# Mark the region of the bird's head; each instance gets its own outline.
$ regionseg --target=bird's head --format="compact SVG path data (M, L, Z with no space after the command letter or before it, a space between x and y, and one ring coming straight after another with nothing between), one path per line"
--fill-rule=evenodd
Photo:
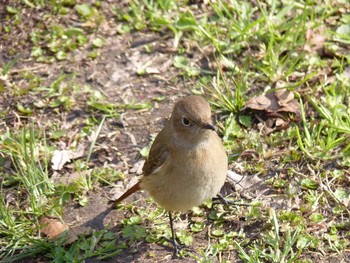
M210 107L208 102L200 96L192 95L194 96L189 96L182 99L175 104L172 115L170 119L170 123L175 141L177 141L182 144L186 144L197 143L206 138L209 132L215 131L211 118L211 112Z

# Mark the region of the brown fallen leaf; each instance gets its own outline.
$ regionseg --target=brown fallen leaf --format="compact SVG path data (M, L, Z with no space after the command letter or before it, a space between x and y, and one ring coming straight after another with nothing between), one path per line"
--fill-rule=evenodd
M286 105L295 98L293 92L290 91L286 89L279 89L275 91L275 95L277 99L280 106L282 106Z
M273 92L269 92L261 95L257 97L254 97L247 101L243 109L249 108L255 110L260 110L265 111L271 113L275 113L284 111L294 113L299 116L300 114L300 108L298 101L294 97L294 93L285 89L280 89ZM299 107L293 107L298 105Z
M266 93L257 97L254 97L248 100L245 105L244 109L247 108L249 108L255 110L260 110L270 112L276 112L276 111L280 106L274 93L270 92L268 93Z
M264 134L268 134L276 130L284 129L288 127L291 121L299 121L301 114L300 106L298 101L294 97L294 93L286 89L278 89L273 92L268 92L259 96L252 98L246 102L245 106L242 111L249 109L251 114L255 117L256 121L257 128L263 132ZM291 114L295 116L291 119Z
M262 195L269 190L269 188L265 181L261 179L256 175L249 175L241 176L243 175L238 175L232 171L228 171L228 182L235 186L235 191L246 194L249 192L253 193L254 192L256 196L258 196Z
M66 231L68 230L68 226L64 224L58 219L56 218L43 216L43 217L40 218L39 222L41 230L40 230L43 235L47 236L49 240L53 240L57 238Z
M295 99L294 99L289 102L289 103L285 105L281 105L281 107L276 111L279 112L285 112L294 113L298 119L300 118L301 114L300 106L299 102Z
M39 222L41 230L41 234L48 237L49 240L54 240L62 236L62 235L66 235L64 244L70 244L76 241L80 235L90 235L92 232L92 227L78 226L70 228L65 224L61 222L58 218L44 216L40 218Z
M84 176L86 175L86 171L76 172L78 171L71 172L59 173L55 171L54 171L51 177L51 181L55 183L56 184L68 185L74 182L82 176Z
M305 34L305 40L306 40L304 45L303 50L312 54L316 53L322 56L325 52L325 43L326 39L325 32L325 28L326 27L322 26L321 27L314 29L307 29L306 33Z
M279 118L277 118L275 124L277 127L280 127L284 125L285 123L285 121L283 119Z
M52 159L51 158L52 168L54 170L61 170L66 163L71 161L72 159L76 159L81 157L84 156L85 151L85 147L81 144L79 144L76 149L75 151L69 150L56 150L54 151Z
M90 227L81 226L77 226L69 229L68 232L67 237L64 244L67 245L71 244L77 240L80 235L82 235L86 236L91 234L92 232L92 228Z

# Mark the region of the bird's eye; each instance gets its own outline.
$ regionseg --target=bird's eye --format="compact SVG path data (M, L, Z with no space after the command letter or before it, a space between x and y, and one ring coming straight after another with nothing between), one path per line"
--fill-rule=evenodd
M182 119L182 123L186 126L189 126L190 125L190 121L186 118L185 117Z

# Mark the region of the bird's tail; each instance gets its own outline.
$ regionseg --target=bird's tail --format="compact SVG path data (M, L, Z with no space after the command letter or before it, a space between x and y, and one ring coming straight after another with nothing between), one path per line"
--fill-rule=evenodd
M140 186L140 182L138 182L131 187L123 194L116 200L113 202L113 206L117 205L118 204L128 197L132 194L141 189Z

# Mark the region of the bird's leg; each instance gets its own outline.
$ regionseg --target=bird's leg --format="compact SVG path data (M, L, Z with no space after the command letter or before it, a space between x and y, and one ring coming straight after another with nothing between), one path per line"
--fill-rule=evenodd
M174 229L173 224L173 220L171 211L168 212L170 224L172 236L172 241L174 248L174 258L178 257L178 253L180 249L180 247L176 241Z

